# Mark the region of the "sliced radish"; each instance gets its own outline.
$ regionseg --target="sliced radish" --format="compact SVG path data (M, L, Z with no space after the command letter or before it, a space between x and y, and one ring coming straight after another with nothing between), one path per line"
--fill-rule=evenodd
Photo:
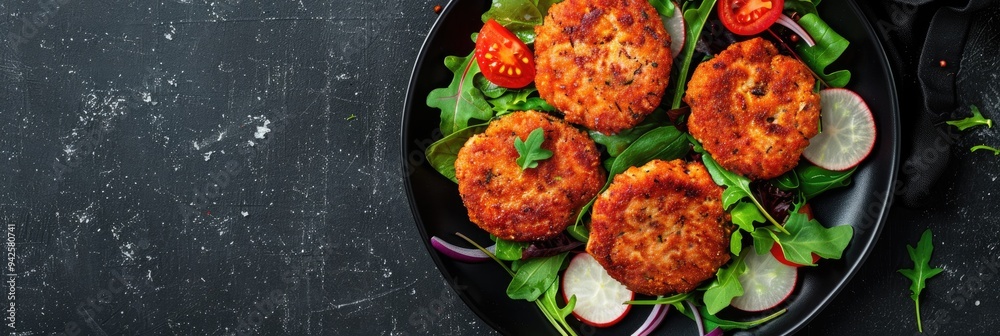
M685 24L682 12L679 5L674 1L674 14L669 17L661 15L661 19L667 31L671 38L671 43L670 48L672 57L675 58L680 54L686 39L686 35Z
M872 113L862 98L850 90L838 88L820 90L822 131L810 140L810 144L803 153L804 157L814 164L822 168L832 170L845 170L857 165L867 157L873 149L876 137L876 130Z
M631 306L623 303L634 299L634 293L616 280L610 277L604 269L593 257L586 253L579 253L570 262L562 277L562 287L564 298L568 299L574 295L576 296L576 305L572 314L585 324L597 327L605 327L613 325L621 320L627 313Z
M785 300L794 290L797 279L797 268L780 263L769 252L762 255L750 252L744 259L748 270L742 275L738 279L744 290L744 295L732 299L731 306L744 311L755 312L766 310L774 307Z

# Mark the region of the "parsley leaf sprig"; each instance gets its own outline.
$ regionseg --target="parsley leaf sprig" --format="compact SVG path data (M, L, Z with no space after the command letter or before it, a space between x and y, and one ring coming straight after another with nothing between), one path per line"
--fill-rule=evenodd
M969 128L982 125L992 128L993 124L992 120L984 117L979 110L975 105L971 105L971 111L974 116L958 120L947 121L946 123L953 126L957 127L961 132Z
M519 155L516 162L523 170L538 167L538 161L544 160L549 158L553 155L552 151L544 149L541 146L544 140L544 133L543 129L539 127L532 131L524 142L520 138L515 136L514 145Z
M907 245L908 253L914 264L913 269L900 269L899 272L912 281L910 288L911 292L911 298L915 303L918 331L922 333L922 326L920 314L919 296L921 292L925 287L925 281L930 278L942 272L941 268L930 268L929 263L933 249L931 230L927 229L922 235L916 247L917 248Z

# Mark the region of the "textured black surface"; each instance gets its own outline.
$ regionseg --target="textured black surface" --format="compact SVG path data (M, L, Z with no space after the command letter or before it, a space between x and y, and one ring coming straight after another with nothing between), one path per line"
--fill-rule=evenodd
M29 0L0 1L0 196L0 219L16 233L16 333L23 335L48 335L69 329L80 334L161 334L206 335L245 333L302 335L443 334L472 335L493 333L451 291L424 248L406 202L399 170L399 133L404 91L419 47L436 17L431 8L445 1L265 1L261 0L63 1L56 11ZM926 332L935 325L937 334L992 334L1000 325L1000 290L991 285L998 278L997 260L997 210L994 193L1000 158L961 150L940 191L940 201L926 210L895 210L874 252L859 274L802 334L819 335L914 333L915 323L906 280L894 270L910 266L904 250L928 226L936 232L937 250L933 263L946 271L930 282L922 301ZM967 71L959 85L972 91L960 100L979 104L988 117L999 112L995 63L979 63L982 68ZM1000 147L995 129L963 132L957 146L985 143ZM48 12L37 32L23 21Z

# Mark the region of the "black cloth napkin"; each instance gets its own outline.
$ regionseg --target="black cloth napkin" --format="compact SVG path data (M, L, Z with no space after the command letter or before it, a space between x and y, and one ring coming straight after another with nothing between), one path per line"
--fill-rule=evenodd
M979 99L960 99L960 97L972 97L998 93L996 81L985 81L969 92L955 89L963 77L978 76L991 72L995 74L1000 63L1000 54L983 52L997 47L983 44L998 43L993 37L1000 36L1000 24L995 23L1000 1L988 0L857 0L860 6L880 35L892 66L900 99L902 130L902 165L896 193L898 202L907 207L922 207L930 201L940 178L947 169L958 133L943 121L970 116L970 107L959 102ZM987 110L997 106L985 106Z

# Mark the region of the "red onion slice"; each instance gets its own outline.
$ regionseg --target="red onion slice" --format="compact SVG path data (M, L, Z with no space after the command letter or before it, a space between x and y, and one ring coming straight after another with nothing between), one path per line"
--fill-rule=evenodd
M703 319L698 308L689 300L685 300L688 307L692 310L694 319L697 325L698 335L705 336L704 332L705 330Z
M464 248L451 244L436 236L432 236L431 239L431 244L436 250L453 259L464 262L481 262L490 260L490 258L487 254L480 250L475 248ZM495 252L496 246L495 244L485 248L492 253Z
M704 336L722 336L724 335L723 330L719 327L717 327L707 334Z
M811 36L796 22L785 14L781 14L776 23L780 24L786 27L791 30L800 37L807 45L811 47L815 46L815 42Z
M658 304L653 307L653 308L650 314L645 321L631 336L647 336L661 324L669 311L670 305Z

